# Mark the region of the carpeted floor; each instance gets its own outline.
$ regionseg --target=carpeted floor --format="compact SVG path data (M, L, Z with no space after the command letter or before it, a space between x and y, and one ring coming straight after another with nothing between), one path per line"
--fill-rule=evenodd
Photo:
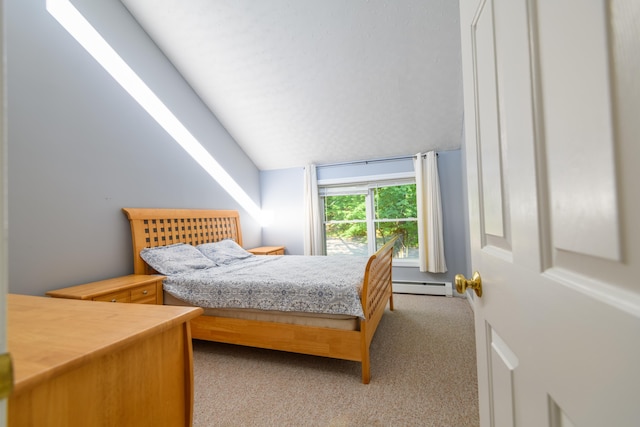
M362 385L360 363L194 340L194 368L195 386L194 427L232 426L414 426L461 427L479 426L473 314L465 298L395 294L395 311L387 311L376 333L371 348L371 384Z

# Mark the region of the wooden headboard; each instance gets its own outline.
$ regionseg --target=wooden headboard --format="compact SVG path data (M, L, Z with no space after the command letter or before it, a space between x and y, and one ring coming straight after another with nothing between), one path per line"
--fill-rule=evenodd
M152 274L156 273L139 255L142 249L150 247L164 246L177 243L186 243L194 246L205 243L216 242L225 239L232 239L242 246L242 239L239 212L234 210L173 209L122 208L130 221L133 250L134 268L134 274Z

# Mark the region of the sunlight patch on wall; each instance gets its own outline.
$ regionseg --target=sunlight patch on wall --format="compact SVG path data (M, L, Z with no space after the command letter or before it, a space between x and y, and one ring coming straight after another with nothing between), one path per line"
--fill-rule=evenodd
M68 0L46 0L46 9L83 47L152 117L179 145L255 219L265 226L268 218L247 194L187 129L144 82L103 38L98 32Z

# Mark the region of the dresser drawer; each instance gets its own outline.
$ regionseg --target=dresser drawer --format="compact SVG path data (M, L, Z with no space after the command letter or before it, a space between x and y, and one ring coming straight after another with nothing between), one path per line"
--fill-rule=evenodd
M124 291L116 292L99 296L93 298L94 301L101 301L112 302L127 303L131 302L131 294L129 290Z
M131 289L131 302L138 303L156 304L156 283L150 284Z

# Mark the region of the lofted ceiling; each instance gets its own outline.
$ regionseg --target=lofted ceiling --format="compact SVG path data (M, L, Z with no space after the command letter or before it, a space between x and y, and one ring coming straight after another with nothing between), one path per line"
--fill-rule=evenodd
M462 134L462 98L458 1L447 0L120 0L261 171L303 166L310 163L323 164L409 155L434 149L440 151L460 148Z

